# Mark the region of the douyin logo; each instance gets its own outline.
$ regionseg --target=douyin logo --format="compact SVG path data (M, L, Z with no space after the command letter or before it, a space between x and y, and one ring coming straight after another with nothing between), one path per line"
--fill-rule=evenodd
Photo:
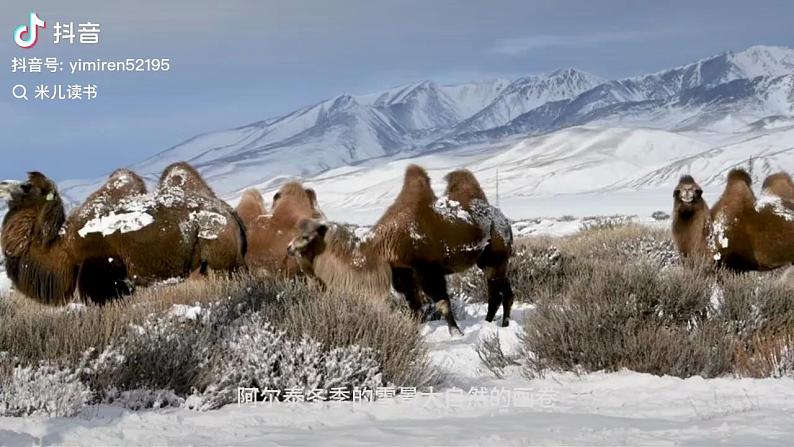
M46 22L38 17L37 12L31 12L29 16L29 23L26 25L21 25L15 29L14 36L15 43L22 48L32 48L37 43L38 37L38 28L46 28Z

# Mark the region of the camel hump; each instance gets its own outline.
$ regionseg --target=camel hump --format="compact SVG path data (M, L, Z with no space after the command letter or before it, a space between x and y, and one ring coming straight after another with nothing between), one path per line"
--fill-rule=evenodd
M137 194L146 194L146 186L144 181L138 174L131 170L126 168L120 168L111 173L106 182L106 187L110 190L122 190L126 192Z
M728 184L739 182L745 183L748 187L752 187L752 179L750 175L746 170L742 169L734 169L729 172L727 179Z
M244 191L235 209L236 212L242 220L244 222L248 225L250 225L260 216L267 214L266 206L261 193L256 188L249 188Z
M406 167L405 176L406 179L411 178L421 178L425 179L429 183L430 181L429 176L424 168L416 164L411 164Z
M778 172L767 177L763 183L762 190L765 192L785 199L794 200L794 182L789 174L785 172Z
M472 200L477 199L481 200L487 203L487 198L478 181L471 171L464 169L459 169L451 172L446 175L447 187L445 194L449 198L467 206Z
M260 191L254 188L248 188L243 192L238 209L240 208L243 203L247 206L257 207L255 208L262 210L264 215L266 207L263 196Z
M214 192L195 168L186 162L180 161L167 166L160 177L159 186L159 190L170 189L177 189L186 190L204 195L210 197L216 197Z
M406 168L402 190L398 199L407 199L412 201L425 202L431 202L435 201L435 195L432 190L430 178L425 169L415 164L411 164Z

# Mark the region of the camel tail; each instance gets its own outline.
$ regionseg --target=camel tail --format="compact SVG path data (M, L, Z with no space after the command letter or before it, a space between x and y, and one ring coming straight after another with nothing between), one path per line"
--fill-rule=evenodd
M247 232L246 227L241 218L236 210L231 210L232 215L237 223L240 232L241 240L242 240L240 249L242 258L245 258L248 249Z

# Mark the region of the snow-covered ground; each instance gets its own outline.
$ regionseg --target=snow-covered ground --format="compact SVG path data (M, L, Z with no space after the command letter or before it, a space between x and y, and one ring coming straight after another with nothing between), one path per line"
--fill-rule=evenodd
M514 322L506 329L483 321L485 307L480 303L465 306L459 321L466 335L451 339L443 322L429 322L421 329L431 348L432 360L446 373L444 387L429 395L408 399L395 398L372 402L230 405L216 411L198 412L181 408L133 412L110 406L89 407L73 418L0 418L0 445L407 445L789 445L794 433L794 382L790 379L682 379L629 372L588 374L552 373L541 379L526 380L516 367L506 370L505 379L498 379L482 366L474 348L478 340L498 332L506 353L517 350L520 325ZM515 321L531 318L532 306L523 304L514 307ZM490 394L469 396L470 389L483 387Z

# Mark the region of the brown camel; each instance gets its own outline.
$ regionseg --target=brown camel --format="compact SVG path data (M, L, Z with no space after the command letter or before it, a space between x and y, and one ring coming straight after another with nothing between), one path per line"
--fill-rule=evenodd
M12 181L0 181L0 196L8 201L8 210L3 220L1 244L6 261L6 270L8 276L18 291L42 303L50 305L64 305L74 293L78 268L66 243L59 233L66 219L63 203L57 191L56 185L39 172L30 172L26 182Z
M142 179L130 171L122 170L114 172L105 184L66 220L62 201L53 182L40 173L30 173L27 182L5 182L0 188L0 192L9 198L9 211L3 224L3 251L9 259L9 276L20 291L32 298L48 304L61 304L69 299L77 284L83 296L99 303L131 291L130 284L143 285L174 277L185 277L194 272L205 273L209 270L230 271L243 266L246 247L245 229L231 207L214 196L207 196L208 187L195 192L189 188L207 184L184 162L167 167L157 192L146 194ZM170 182L178 171L187 180L183 186Z
M263 204L254 194L246 192L238 205L238 210L243 211L249 216L245 222L248 231L249 249L246 258L247 265L253 269L261 269L275 275L290 277L300 274L301 270L296 259L288 256L287 248L291 240L298 235L297 223L302 219L307 218L323 219L324 216L318 207L315 193L311 188L306 188L299 182L293 181L284 184L274 196L271 214L262 213L251 220L253 213L244 210L252 210L258 212L259 203Z
M256 188L249 188L244 191L235 209L237 213L248 229L259 216L267 215L267 209L261 193Z
M674 201L672 229L673 239L682 258L687 260L704 259L708 257L707 236L710 226L710 217L708 205L702 196L703 191L691 176L687 175L681 177L673 193Z
M711 210L712 227L708 239L715 260L720 264L732 269L741 271L752 270L769 270L790 264L794 259L794 202L777 196L764 195L757 200L752 190L752 179L745 170L735 169L729 173L726 187L721 197Z
M447 176L449 196L438 199L433 192L428 174L420 166L410 165L406 170L403 186L395 201L364 238L358 239L344 226L309 220L299 222L300 235L290 243L290 253L298 257L306 274L313 275L328 288L379 297L388 297L392 284L398 292L405 294L411 308L417 313L422 304L415 284L433 300L452 331L461 332L451 311L445 275L463 271L476 264L487 273L489 296L488 322L493 319L500 303L504 306L503 325L508 325L513 294L506 276L508 259L512 251L512 236L508 221L499 211L488 204L474 176L466 171L456 171Z

